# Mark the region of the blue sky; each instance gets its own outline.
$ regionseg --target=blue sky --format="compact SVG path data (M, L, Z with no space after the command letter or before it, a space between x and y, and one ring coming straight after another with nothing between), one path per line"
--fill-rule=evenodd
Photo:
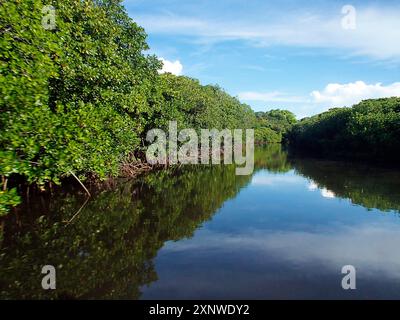
M284 108L293 111L299 118L315 114L333 107L349 106L363 99L391 96L400 96L400 2L390 0L382 1L334 1L311 0L305 1L283 0L275 1L255 0L125 0L124 4L130 16L147 31L151 52L164 59L164 70L200 79L203 84L218 84L228 92L248 104L256 111Z

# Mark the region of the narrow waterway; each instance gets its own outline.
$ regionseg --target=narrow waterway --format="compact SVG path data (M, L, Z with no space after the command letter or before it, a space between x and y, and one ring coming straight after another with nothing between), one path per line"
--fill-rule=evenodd
M154 172L133 181L122 180L104 188L87 201L82 190L67 190L58 194L38 196L26 200L17 213L4 220L0 257L0 298L67 298L88 299L106 298L145 299L232 299L384 298L400 298L400 171L350 163L318 160L289 158L279 145L256 149L255 172L250 176L236 176L233 166L183 167L175 170ZM53 265L57 272L57 290L43 291L41 268L45 265ZM353 265L356 271L356 290L343 290L341 283L344 276L341 272L344 265Z

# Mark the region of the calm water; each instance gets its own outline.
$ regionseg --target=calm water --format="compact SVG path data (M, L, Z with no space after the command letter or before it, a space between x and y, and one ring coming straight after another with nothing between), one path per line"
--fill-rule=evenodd
M190 168L152 173L134 181L119 181L99 190L85 205L86 197L80 190L71 190L49 196L33 197L26 201L16 214L3 221L2 248L0 252L0 298L63 298L186 299L221 298L248 299L283 298L296 299L320 298L400 298L400 171L346 163L305 159L289 159L279 145L256 150L256 168L252 176L236 177L234 168L221 166ZM48 264L57 268L57 290L49 292L41 289L41 267ZM341 286L343 265L353 265L357 271L357 290L344 291Z

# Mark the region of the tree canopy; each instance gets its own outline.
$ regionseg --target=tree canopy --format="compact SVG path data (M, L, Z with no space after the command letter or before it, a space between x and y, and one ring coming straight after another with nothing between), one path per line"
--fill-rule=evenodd
M288 134L290 145L297 149L322 155L338 155L346 157L354 157L378 160L386 160L396 161L400 159L400 98L391 98L365 100L351 108L333 108L326 112L312 117L306 118L295 124Z
M143 146L143 138L148 129L165 126L168 120L177 120L179 126L214 128L249 128L254 125L255 117L251 109L226 93L218 86L202 85L197 80L168 74L158 75L163 63L147 52L146 32L129 17L119 0L88 0L84 1L68 0L11 0L2 2L0 10L0 174L2 178L0 196L0 215L4 214L18 202L16 190L9 187L11 179L19 178L42 187L51 182L58 183L73 173L82 178L89 173L100 178L116 175L124 159ZM44 4L55 7L55 28L51 30L42 26Z
M295 115L291 112L287 110L274 109L266 112L255 112L256 120L255 131L256 141L260 142L275 143L281 143L284 137L287 132L297 121Z

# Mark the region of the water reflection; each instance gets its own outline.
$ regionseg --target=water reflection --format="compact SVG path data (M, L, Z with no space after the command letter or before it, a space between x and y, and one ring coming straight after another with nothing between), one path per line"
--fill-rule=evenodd
M95 195L72 223L65 224L80 207L85 199L79 194L65 194L50 198L39 197L31 200L19 209L20 213L5 221L3 248L0 259L1 271L0 285L2 298L40 298L57 297L80 298L122 298L137 299L140 295L139 287L157 280L152 260L165 241L191 237L200 224L209 219L226 200L235 196L239 190L249 182L250 177L235 175L234 168L213 166L205 169L192 168L185 170L164 171L151 174L138 181L127 181L118 183ZM57 269L57 285L59 290L49 292L41 289L41 266L47 264L54 265Z
M399 298L400 278L400 256L397 246L400 230L389 225L383 225L372 227L367 224L363 226L336 228L326 227L318 231L272 230L268 228L238 234L226 233L208 229L200 231L195 238L179 243L171 243L161 251L156 261L159 266L158 271L160 280L144 292L144 298L168 299L171 295L175 298L209 298L254 299L265 298L283 299L292 298L312 299L331 298ZM348 264L355 265L357 272L358 292L343 291L341 287L341 267Z
M317 183L316 183L313 181L311 181L308 186L308 190L312 191L316 191L319 190L322 197L330 199L332 199L336 198L336 194L332 191L327 189L328 188L320 188Z
M99 190L70 224L66 224L85 202L85 195L74 190L53 196L43 196L27 200L16 214L4 220L4 231L0 262L0 298L124 298L128 299L151 298L277 298L342 297L345 293L340 289L341 265L353 264L359 267L361 290L356 293L346 293L345 297L395 297L400 295L400 257L395 247L399 239L400 223L396 215L379 215L383 211L399 211L400 175L399 171L303 159L288 159L287 154L277 145L256 149L255 160L256 169L253 176L236 176L233 166L192 167L153 173L134 181L119 181ZM57 291L45 291L41 289L41 267L47 263L57 267ZM371 210L373 214L365 215L365 208Z
M354 204L360 205L370 209L378 209L382 211L400 211L400 171L387 168L379 168L364 164L308 159L291 159L291 163L295 169L296 173L311 180L310 186L319 188L326 191L334 197L349 199Z
M332 199L336 197L335 193L325 188L324 187L321 191L321 195L325 198L330 198Z

